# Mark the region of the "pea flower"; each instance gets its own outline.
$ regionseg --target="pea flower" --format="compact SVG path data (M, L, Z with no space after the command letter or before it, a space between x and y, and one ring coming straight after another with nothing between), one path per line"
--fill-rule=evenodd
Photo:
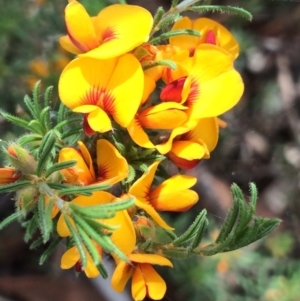
M198 201L198 196L196 192L188 188L192 187L197 181L195 177L184 175L176 175L163 182L153 189L152 184L154 179L155 173L160 162L158 161L148 167L148 172L144 173L131 187L128 192L128 193L136 198L135 202L136 206L146 211L157 224L162 227L168 229L173 229L162 218L157 211L170 211L179 212L188 210L191 207Z
M20 177L21 176L19 172L17 172L15 168L9 167L2 167L4 168L0 168L0 185L5 184L13 183L13 182L17 181Z
M162 299L165 294L166 290L166 284L162 277L158 274L152 266L154 264L165 266L173 267L173 266L170 260L160 255L154 254L140 254L135 253L127 255L131 262L127 263L123 261L119 261L115 270L112 277L111 282L113 288L118 292L122 292L128 280L132 277L132 281L131 288L133 299L136 301L142 301L147 296L154 300L158 300Z
M206 18L200 18L193 20L187 17L184 17L173 24L172 30L187 29L199 30L201 36L197 37L189 35L185 35L173 37L170 38L169 41L171 45L175 45L189 50L191 56L194 54L195 50L199 45L204 44L212 44L222 48L230 53L232 59L237 59L239 52L239 46L236 40L233 36L227 29L217 22L213 20Z
M100 59L109 59L127 53L148 40L153 23L153 19L151 13L140 6L115 4L108 6L99 12L96 17L90 17L84 7L78 2L73 0L66 6L65 13L65 18L67 30L67 35L60 38L60 43L63 48L72 53L82 56Z
M95 131L103 133L112 130L112 125L110 115L121 127L127 127L132 120L138 109L143 95L144 85L144 77L141 65L137 59L131 54L126 54L120 57L107 60L100 60L88 58L78 58L70 62L62 72L59 82L59 94L62 102L68 107L75 112L84 114L83 129L87 135L92 135Z

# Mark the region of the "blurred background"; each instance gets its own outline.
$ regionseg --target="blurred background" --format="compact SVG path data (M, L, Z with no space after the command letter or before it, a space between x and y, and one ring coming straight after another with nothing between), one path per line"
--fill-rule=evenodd
M229 28L240 43L241 53L236 63L245 83L245 93L239 105L222 117L229 125L221 131L219 143L210 160L202 161L198 167L187 172L200 178L196 187L201 199L191 212L167 217L178 230L183 230L201 209L208 208L211 232L207 234L207 242L215 237L231 203L230 184L236 181L248 196L248 184L251 180L257 184L260 196L256 214L266 217L278 217L282 219L280 227L266 238L241 250L214 256L175 262L173 269L158 269L167 282L168 290L164 300L169 301L230 301L300 301L300 179L299 175L300 161L300 3L295 1L237 0L214 0L211 4L225 4L244 7L254 15L253 21L249 22L238 16L223 14L206 14ZM65 33L64 10L67 0L0 0L0 108L21 117L25 113L22 101L25 94L30 94L33 85L38 79L42 79L43 87L54 85L53 105L59 102L56 90L59 74L72 57L60 48L57 39ZM114 295L108 290L109 280L98 279L90 281L81 274L77 279L73 271L62 271L59 267L63 247L59 248L45 265L39 267L38 259L43 249L31 251L23 240L23 229L17 224L12 224L0 233L0 301L70 301L95 300L122 301L131 300L130 294ZM21 134L20 130L0 118L0 137L3 141L14 139ZM138 0L126 2L140 5L154 12L159 5L169 8L170 0ZM10 195L2 195L0 201L0 220L15 209ZM81 0L91 14L95 14L103 7L114 2L101 0ZM106 264L111 265L110 258L105 258Z

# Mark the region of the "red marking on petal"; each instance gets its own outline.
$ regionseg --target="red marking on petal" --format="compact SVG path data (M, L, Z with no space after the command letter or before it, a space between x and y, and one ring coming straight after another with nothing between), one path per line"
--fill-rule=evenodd
M185 103L188 107L192 105L198 100L200 92L200 88L198 83L192 79L190 88L190 92L189 94L186 102Z
M67 34L73 44L79 49L83 52L87 52L89 50L86 48L75 39L70 33L68 29L69 28L66 28Z
M197 166L201 160L199 159L189 160L181 158L175 155L174 153L170 152L168 154L168 158L178 167L182 169L187 170L191 169ZM187 210L185 209L186 210L181 210L183 211Z
M166 102L171 101L180 103L182 99L181 93L182 93L183 88L186 78L187 77L182 77L172 82L162 89L164 90L161 91L160 98L161 100Z
M107 27L102 36L102 43L104 43L116 38L117 36L114 29L111 27Z
M209 30L207 34L205 39L205 43L216 45L216 38L214 33L213 30Z
M92 136L95 132L90 126L87 119L88 115L89 114L84 114L83 123L83 129L84 133L88 136Z
M78 260L74 266L75 271L78 273L82 272L83 270L83 268L81 260L79 260L79 262Z
M195 48L196 49L194 46L193 48L189 48L189 57L193 57L195 52Z
M106 180L108 179L108 174L107 176L109 169L109 167L104 165L100 166L98 166L98 170L97 181Z

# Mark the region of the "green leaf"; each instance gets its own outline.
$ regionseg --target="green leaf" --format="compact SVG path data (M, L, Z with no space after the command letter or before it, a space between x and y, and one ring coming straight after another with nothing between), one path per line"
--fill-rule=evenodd
M193 240L197 237L199 230L201 230L203 226L203 221L207 220L206 219L206 216L207 212L204 208L198 215L194 221L186 231L172 242L173 245L176 246L181 246Z
M47 132L43 138L40 145L39 152L39 158L38 162L37 171L36 171L38 176L42 176L41 175L44 170L45 166L50 158L51 158L51 154L54 148L56 140L56 137L53 131L52 130L48 132Z
M52 173L63 170L64 169L72 167L77 164L77 160L68 160L70 161L66 161L53 164L50 168L46 170L45 176L46 178L50 176Z
M19 181L12 183L8 184L4 184L0 185L0 193L7 192L15 191L21 188L27 187L27 186L31 185L31 181L19 180Z
M31 99L28 95L25 95L25 96L23 101L30 113L32 117L32 118L37 119L38 119L38 114L36 114L35 109L33 103Z
M23 146L29 143L40 142L42 140L42 136L41 135L33 134L28 134L23 136L18 139L18 144L21 146Z
M163 249L161 250L162 254L169 258L177 260L180 259L186 259L192 256L194 254L189 253L187 249L188 248L171 248L169 249Z
M39 247L44 244L43 239L43 237L39 237L30 244L29 249L33 250Z
M40 80L36 82L33 88L33 104L36 114L36 116L39 116L41 111L41 109L39 101L39 92L41 84L41 80Z
M252 21L253 17L251 13L244 9L239 7L228 6L218 5L202 5L198 6L192 6L187 8L186 10L191 10L200 13L215 12L224 13L235 14L245 18L249 21Z
M50 106L51 94L52 96L53 89L54 87L52 86L50 86L46 88L44 95L44 103L45 107ZM49 121L50 123L50 120Z
M95 185L83 186L74 186L60 190L59 193L60 196L74 194L90 196L96 191L100 191L109 189L112 186L108 184L93 184Z
M97 206L81 206L74 204L70 203L70 208L78 213L78 214L83 215L87 217L98 219L107 219L111 218L115 216L115 212L113 211L101 210L103 209L99 208L96 211L94 207L99 207Z
M101 276L105 279L109 278L108 277L108 274L103 264L101 263L100 262L97 266L97 267L99 271Z
M52 109L48 106L44 108L40 113L39 119L41 124L43 127L45 131L49 131L50 129L50 109Z
M39 263L40 265L44 264L44 263L49 257L53 252L61 241L63 239L60 237L55 237L57 238L53 241L51 243L43 253L40 258Z
M234 239L234 234L232 231L222 242L218 243L211 244L203 248L201 248L201 254L205 256L210 256L215 255L221 252L225 252L223 251L231 244Z
M165 59L166 60L158 60L148 64L144 66L143 65L143 70L145 71L151 68L158 66L165 66L173 70L176 70L177 68L177 66L175 62L174 61Z
M32 132L39 134L43 136L45 132L45 130L43 126L41 125L39 121L34 119L35 120L30 121L28 124L28 126Z
M26 222L26 224L24 223L26 228L25 235L24 234L24 239L26 243L30 241L28 240L31 240L33 235L36 231L38 229L38 225L37 214L34 214L30 220Z
M69 216L66 214L62 213L62 215L70 232L75 245L77 248L80 255L80 259L83 267L86 268L87 264L87 258L83 245L82 240L78 233L76 231L69 219Z
M81 123L82 121L82 117L70 117L72 118L67 118L69 119L64 120L57 124L54 128L55 130L59 130L65 126L70 124L73 123Z
M18 126L22 127L28 130L32 130L31 129L28 125L28 122L18 117L12 115L1 110L0 111L0 115L1 113L2 117L14 124Z
M165 12L162 6L158 7L158 8L153 18L153 29L155 30L156 27L162 19L165 13ZM159 29L158 27L157 30Z
M11 223L15 221L20 219L22 216L23 215L21 211L17 211L6 218L0 223L0 230L1 230L7 226Z
M50 218L49 215L47 208L46 210L45 202L45 198L43 194L41 194L38 201L38 216L39 228L40 228L43 239L44 244L45 243L50 239L50 235L52 231L53 225L53 223L51 217L51 212L50 214Z
M151 39L150 43L153 44L155 44L163 40L166 40L170 38L171 37L186 35L198 37L202 36L198 30L188 29L180 29L178 30L173 30L162 34L156 37Z

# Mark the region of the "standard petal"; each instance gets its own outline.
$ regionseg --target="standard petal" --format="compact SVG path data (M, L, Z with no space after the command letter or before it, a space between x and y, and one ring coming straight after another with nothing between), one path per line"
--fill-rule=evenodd
M78 250L77 247L73 246L64 253L61 259L61 268L64 269L68 269L74 266L80 259L80 255Z
M150 298L154 300L161 300L164 296L166 292L167 287L165 282L164 280L155 270L150 264L141 264L141 270L144 275L147 289L147 293Z
M112 144L108 141L104 139L99 139L97 142L97 158L98 174L97 181L107 181L112 185L122 180L128 176L128 164L126 160Z
M162 266L166 266L173 267L173 265L171 261L165 257L155 254L147 254L135 253L131 253L133 254L129 254L128 257L131 261L139 263L145 263L154 264Z
M147 293L145 279L146 275L144 275L140 268L139 264L135 269L133 273L132 280L132 287L131 285L132 296L135 301L143 301L146 296L146 291Z
M118 292L121 293L124 289L126 284L132 275L134 267L127 263L123 261L121 261L116 267L111 279L111 284L113 289Z
M189 176L183 175L177 175L170 178L162 183L150 192L149 201L156 210L163 211L185 211L195 204L198 200L198 195L195 191L188 189L194 185L197 181L197 178Z
M131 54L125 54L118 59L116 67L106 87L108 91L110 91L111 96L114 100L111 104L111 108L109 108L109 112L113 117L117 123L124 127L127 127L133 119L138 109L141 102L143 96L144 86L144 76L142 68L138 60Z
M144 148L153 148L155 147L153 143L150 140L147 134L143 129L137 116L131 121L132 122L128 125L127 130L128 132L133 141L138 145Z
M171 102L162 103L144 110L144 111L138 113L138 117L141 125L146 128L153 129L173 129L183 124L188 118L187 114L183 111L187 108L177 103Z
M97 37L93 23L90 17L83 6L79 2L75 1L70 1L65 10L65 18L68 34L70 39L75 46L81 50L85 52L95 48L99 45L99 41Z
M149 11L139 6L114 4L107 7L100 11L94 23L97 33L101 40L101 45L97 48L83 55L99 59L106 59L119 56L120 55L128 52L138 46L147 41L153 24L153 18Z

